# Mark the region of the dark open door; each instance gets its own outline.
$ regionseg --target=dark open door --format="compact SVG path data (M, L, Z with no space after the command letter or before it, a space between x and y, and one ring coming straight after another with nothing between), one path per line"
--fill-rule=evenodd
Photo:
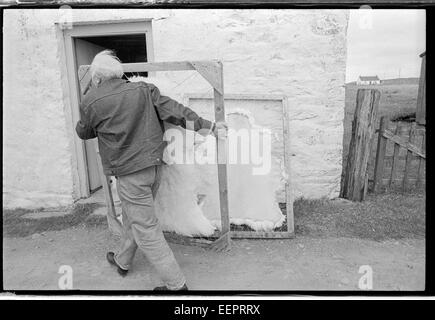
M97 156L96 151L94 145L95 139L90 140L86 140L85 143L87 166L89 181L89 187L91 192L97 189L102 186L102 184L98 169L97 160ZM106 48L84 40L76 38L74 41L75 43L75 51L77 66L78 67L81 65L89 65L92 61L96 54L106 49Z

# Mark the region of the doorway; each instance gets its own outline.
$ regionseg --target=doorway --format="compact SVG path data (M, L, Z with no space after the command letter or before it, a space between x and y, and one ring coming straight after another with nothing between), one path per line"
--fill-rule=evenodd
M80 65L90 65L95 55L104 50L109 49L113 51L123 63L147 62L146 45L146 34L136 34L130 35L125 35L107 36L85 37L74 37L74 46L77 70ZM97 164L97 154L94 145L94 139L85 141L86 159L89 183L89 190L91 194L103 186L100 177ZM141 73L138 75L146 77L148 73ZM132 76L127 73L126 77Z
M68 77L68 83L70 94L72 128L74 129L79 118L80 92L77 72L80 65L90 65L96 54L104 50L109 49L113 51L123 63L150 62L154 61L152 43L151 20L141 20L139 21L118 21L77 23L70 29L62 30ZM75 191L79 198L85 198L101 188L102 184L97 165L97 154L92 140L80 140L74 131L75 160L77 160L78 182L74 185L78 187ZM147 72L134 75L147 76ZM134 74L126 73L127 78Z

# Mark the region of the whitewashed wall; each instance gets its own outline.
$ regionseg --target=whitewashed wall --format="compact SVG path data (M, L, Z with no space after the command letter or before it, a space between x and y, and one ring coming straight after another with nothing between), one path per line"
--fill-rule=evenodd
M219 59L224 63L225 93L283 94L289 97L292 158L292 173L296 197L316 198L338 196L340 180L344 108L344 90L348 10L94 10L73 10L73 21L113 20L139 18L152 18L155 61ZM3 94L3 185L4 207L32 207L69 205L76 196L73 175L77 174L72 157L73 148L71 136L74 132L66 113L64 101L68 95L62 89L58 45L54 24L58 19L58 11L54 9L40 10L5 10L4 17ZM201 77L188 72L164 72L156 76L169 78L176 83L184 82L174 89L174 96L198 92L207 94L209 87Z

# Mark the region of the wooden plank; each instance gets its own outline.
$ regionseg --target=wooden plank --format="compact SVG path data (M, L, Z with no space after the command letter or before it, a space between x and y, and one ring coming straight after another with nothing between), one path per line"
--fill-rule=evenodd
M80 86L81 94L82 97L86 94L89 89L91 85L91 79L90 68L89 66L85 66L81 65L83 66L79 66L78 73Z
M418 167L418 174L416 184L417 187L421 187L424 176L424 172L423 167L424 169L425 160L424 158L420 158L419 160ZM425 134L422 138L421 149L425 152L426 138Z
M391 168L392 166L391 164L393 161L394 156L392 155L386 155L384 159L386 164L386 166ZM400 148L399 149L399 156L398 154L397 159L400 163L400 161L405 161L406 159L406 155L401 155ZM413 153L414 160L415 159L421 159L419 158L425 159Z
M273 100L282 101L287 98L283 95L273 94L225 94L225 100L267 100ZM187 93L184 95L186 99L213 99L213 95L211 94L193 93Z
M362 197L361 201L365 201L368 190L368 170L367 170L365 175L364 182Z
M232 231L231 230L230 235L232 239L237 239L235 238L242 239L244 238L249 239L277 239L290 238L294 238L294 232L282 231L267 231L269 232L261 231ZM207 238L213 239L211 238L217 238L219 233L215 233L215 234Z
M408 178L409 183L415 183L417 182L417 178ZM383 178L382 181L383 184L388 184L390 180L390 178ZM402 183L403 181L403 179L399 178L395 178L394 181L398 183ZM375 181L372 179L368 179L369 183L373 183ZM427 180L423 178L422 181L422 183L425 183L426 181Z
M200 65L214 65L218 66L222 64L216 60L212 60L210 61L178 61L160 62L138 63L123 63L122 66L124 72L145 72L168 71L175 71L192 70L196 70L193 64ZM83 65L82 68L89 68L89 65ZM220 84L218 87L220 91Z
M416 120L418 124L424 125L426 124L425 120L426 112L426 94L425 90L426 88L426 55L423 55L422 58L421 65L421 69L419 83L417 99Z
M176 71L191 70L195 70L191 62L187 61L176 61L174 62L162 62L140 63L123 63L122 65L124 72L145 72L166 71Z
M288 101L285 97L282 101L283 101L283 129L284 157L286 176L285 193L286 191L286 206L287 228L287 232L294 233L294 214L293 201L294 203L293 194L292 182L291 171L291 161L290 138L290 123L288 105Z
M403 191L407 191L409 188L409 184L408 177L411 169L412 161L412 151L408 150L406 160L405 169L403 179ZM411 126L409 133L409 142L411 145L414 141L415 137L414 138L416 124L414 121Z
M388 185L390 189L396 176L397 169L397 165L399 161L399 157L400 145L396 143L394 145L393 159L392 162L392 166L389 184ZM395 131L395 135L400 135L402 127L403 126L399 123L398 123Z
M116 217L116 212L113 199L113 196L110 185L110 178L104 174L103 168L99 151L97 139L95 139L95 147L97 155L97 159L98 168L102 183L106 204L108 211L106 215L109 229L112 233L118 236L122 236L123 229L122 225Z
M263 232L255 231L257 232L245 231L232 231L231 234L231 238L236 238L257 239L285 239L294 238L294 232L277 232L273 231L269 232Z
M163 232L164 235L166 240L173 243L185 245L193 245L205 248L210 248L210 245L214 242L210 240L209 240L184 236L177 234L173 232Z
M72 170L73 186L73 196L74 200L86 197L89 197L90 193L86 171L86 163L84 147L84 141L79 138L74 129L79 117L78 103L74 102L79 98L76 75L74 68L73 49L71 37L66 37L63 32L59 24L55 29L58 42L59 63L61 74L61 83L63 92L70 94L63 95L64 108L64 113L66 118L68 130L72 137L72 146L74 150L72 153L72 165L74 169Z
M357 93L355 113L352 125L352 133L347 160L345 172L342 179L340 196L347 199L355 201L361 201L365 197L364 193L367 189L366 185L366 173L371 152L376 119L378 110L380 95L380 91L373 89L359 89Z
M384 169L384 164L387 141L383 134L388 127L389 120L385 117L382 117L380 123L380 127L378 136L378 140L376 156L374 172L374 184L373 188L374 192L379 192L382 185L382 181Z
M220 66L219 62L215 61L192 61L191 64L212 86L215 89L221 94L223 94L223 84L221 74Z
M386 138L391 140L395 143L406 149L411 152L412 152L421 157L425 159L426 158L426 154L418 147L409 141L408 141L402 137L396 135L392 132L389 130L385 130L382 135Z
M101 25L110 24L110 25L117 24L138 23L151 22L153 18L139 18L137 19L130 19L110 20L103 20L83 21L73 21L72 24L74 26L98 25L103 24ZM61 1L51 1L54 2L63 2ZM55 22L56 25L59 22Z
M228 195L227 162L226 148L226 144L227 140L219 138L217 140L218 176L219 192L221 219L222 228L221 231L223 235L228 235L230 230L230 221L229 212ZM215 117L216 122L225 122L224 94L215 89L214 88ZM219 74L220 72L219 79L223 84L223 70L222 65L220 62ZM228 246L230 245L229 237L225 236L224 240L226 241Z
M211 244L210 248L216 251L226 251L230 250L231 246L231 236L230 232L225 232L227 233L224 233L217 239Z

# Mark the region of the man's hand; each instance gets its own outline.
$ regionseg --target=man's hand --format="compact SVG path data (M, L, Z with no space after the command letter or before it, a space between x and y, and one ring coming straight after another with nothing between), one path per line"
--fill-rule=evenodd
M212 133L215 137L220 139L224 139L227 137L228 127L227 123L225 122L216 122Z

